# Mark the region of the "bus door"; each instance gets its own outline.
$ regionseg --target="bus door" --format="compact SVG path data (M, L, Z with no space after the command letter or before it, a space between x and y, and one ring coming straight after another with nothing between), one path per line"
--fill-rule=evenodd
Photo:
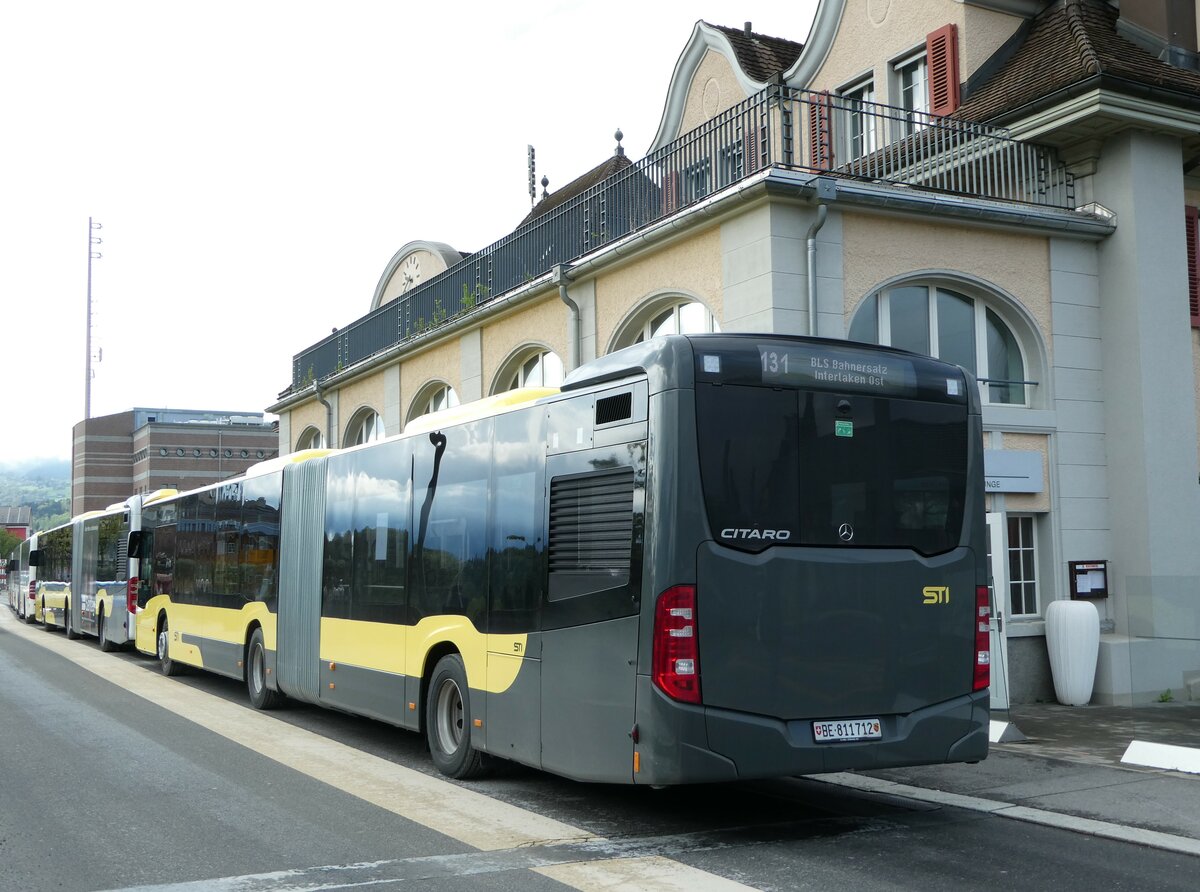
M605 399L618 398L591 394L550 405L548 414L547 505L547 585L542 620L542 767L578 779L632 778L635 681L639 628L639 602L646 461L644 398L639 401L643 421L631 424L606 422ZM626 386L624 403L630 402Z

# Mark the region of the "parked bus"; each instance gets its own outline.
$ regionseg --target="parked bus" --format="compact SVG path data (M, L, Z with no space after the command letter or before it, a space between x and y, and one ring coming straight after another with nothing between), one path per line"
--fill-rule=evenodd
M136 564L128 558L127 549L130 533L140 530L142 495L135 495L102 511L84 514L73 520L74 551L72 572L77 596L70 602L68 630L96 636L103 651L114 650L134 640L136 629ZM174 495L176 490L162 490L146 498Z
M7 563L7 599L10 607L20 619L31 622L32 618L30 607L32 600L30 588L31 570L29 564L29 555L36 542L36 534L32 534L13 549Z
M71 599L71 579L74 544L73 537L73 522L68 522L38 534L36 546L30 552L30 566L36 569L36 573L31 575L30 590L33 599L34 619L43 623L48 630L65 628L69 638L76 638L77 634L70 624L67 609Z
M983 759L987 754L989 660L980 401L976 381L958 366L888 348L783 336L721 334L657 338L591 362L569 374L561 391L511 392L415 420L399 437L340 451L300 453L258 466L244 477L145 505L134 551L140 558L136 647L157 657L166 675L187 664L244 680L256 708L275 707L284 696L379 719L427 735L434 765L452 778L474 777L493 755L582 780L664 785Z

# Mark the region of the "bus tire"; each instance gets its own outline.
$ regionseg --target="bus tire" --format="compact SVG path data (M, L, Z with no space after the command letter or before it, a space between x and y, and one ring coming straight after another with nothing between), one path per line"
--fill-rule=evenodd
M69 602L65 602L63 610L63 619L66 637L70 640L77 640L81 635L73 628L71 620Z
M108 653L114 651L116 648L115 644L106 637L106 619L103 609L98 612L97 627L97 634L101 651Z
M266 679L266 661L264 640L261 629L256 628L252 636L247 650L246 671L246 681L250 702L256 709L267 710L278 708L283 701L283 693L268 687Z
M449 654L438 660L429 685L426 704L426 729L428 743L433 763L440 772L455 779L468 779L480 776L484 771L482 754L471 745L470 696L463 662L459 654Z
M168 677L178 675L181 670L180 664L169 657L169 627L165 616L159 627L156 643L156 651L160 664L160 668L163 675Z

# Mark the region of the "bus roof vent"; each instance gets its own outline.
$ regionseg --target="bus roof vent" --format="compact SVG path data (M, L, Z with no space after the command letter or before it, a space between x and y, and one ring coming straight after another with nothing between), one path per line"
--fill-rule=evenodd
M630 419L632 415L632 392L628 391L613 396L597 399L595 406L595 422L597 426Z

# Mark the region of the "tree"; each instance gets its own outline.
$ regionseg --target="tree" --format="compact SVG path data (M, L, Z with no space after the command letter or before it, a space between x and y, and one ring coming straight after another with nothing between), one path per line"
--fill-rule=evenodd
M6 530L0 530L0 562L6 562L8 557L19 544L21 540L16 536Z

